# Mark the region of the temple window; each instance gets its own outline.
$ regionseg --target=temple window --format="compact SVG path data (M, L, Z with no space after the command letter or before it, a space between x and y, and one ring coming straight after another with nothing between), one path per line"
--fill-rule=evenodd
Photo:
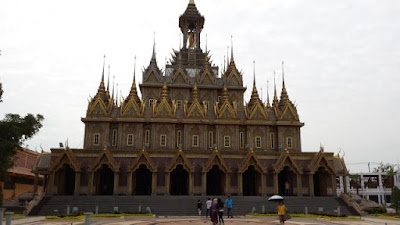
M127 137L127 146L133 146L133 134L128 134Z
M181 147L182 143L181 141L182 139L182 132L183 131L179 130L177 132L177 137L176 144L177 142L177 147Z
M148 147L150 140L149 142L150 136L150 130L146 130L145 133L145 145L147 145Z
M99 145L100 139L100 134L99 133L95 133L94 136L94 138L93 145L97 145L95 146Z
M149 106L152 107L154 102L154 99L149 99Z
M197 135L193 135L192 142L192 146L194 147L198 147L199 145L199 136Z
M272 150L273 148L274 150L275 146L274 143L275 145L274 138L275 140L274 136L274 133L270 133L270 144L271 142L270 146Z
M224 147L230 147L230 136L224 136Z
M286 140L286 146L288 149L292 149L293 148L292 143L292 137L287 137Z
M213 131L209 131L209 148L213 148L213 143L214 145L213 140Z
M112 146L116 146L117 144L117 129L113 129L112 134Z
M160 135L160 146L166 146L166 136L167 135L164 134Z
M239 133L239 137L240 141L239 139L240 144L240 148L244 148L244 133L242 132Z
M261 148L261 138L262 137L258 136L256 137L255 138L255 144L256 148Z

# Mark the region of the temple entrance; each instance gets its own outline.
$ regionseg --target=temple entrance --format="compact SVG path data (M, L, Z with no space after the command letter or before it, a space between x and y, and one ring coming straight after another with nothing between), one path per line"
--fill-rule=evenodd
M255 167L251 165L248 168L243 174L242 176L243 180L243 195L246 196L254 196L259 195L259 189L260 181L261 177L259 172L255 170Z
M113 194L114 184L114 173L107 164L103 164L100 169L97 170L96 175L96 195L111 195Z
M319 166L318 171L315 172L313 176L314 188L314 195L317 196L326 196L328 195L327 186L328 180L330 176L330 174L326 171L324 167L320 167Z
M224 183L225 179L223 171L221 171L218 165L214 165L210 171L208 173L207 171L206 180L207 178L206 187L206 191L207 195L223 195L224 193Z
M133 174L133 180L134 192L132 192L136 195L151 195L152 176L152 172L148 169L146 165L143 164L139 166L139 167Z
M58 180L57 193L60 195L72 195L74 194L75 184L75 172L68 164L64 164L56 173L56 176Z
M182 165L178 165L170 174L170 194L173 195L188 195L189 183L189 178L188 180L189 173L184 169Z
M289 166L285 166L283 170L279 173L278 178L278 182L279 194L283 196L289 196L294 194L293 191L293 185L295 185L297 180L296 177L295 173L291 170Z

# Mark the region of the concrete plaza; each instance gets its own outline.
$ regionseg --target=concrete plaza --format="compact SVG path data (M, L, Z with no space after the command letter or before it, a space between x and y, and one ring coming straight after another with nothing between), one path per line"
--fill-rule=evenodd
M194 225L201 225L212 224L209 219L194 217L176 217L174 218L139 218L131 219L117 218L119 219L96 218L92 219L92 225L183 225L187 224ZM359 220L330 220L315 218L294 218L284 223L287 225L400 225L400 220L385 219L366 217ZM79 225L84 224L82 220L47 220L43 217L28 217L26 218L17 219L12 221L12 225ZM225 225L242 225L244 224L249 225L275 225L279 224L277 218L271 217L248 218L244 217L237 217L239 218L225 219Z

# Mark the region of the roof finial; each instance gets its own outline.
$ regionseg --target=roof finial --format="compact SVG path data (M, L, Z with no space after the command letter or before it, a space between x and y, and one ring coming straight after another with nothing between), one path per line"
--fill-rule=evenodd
M284 74L284 61L282 61L282 73L283 87L285 85Z
M270 106L269 95L269 80L267 80L267 106L269 107Z
M155 31L153 34L153 47L152 60L156 60L155 45Z
M119 102L118 95L118 82L116 85L116 104L118 107L118 100Z
M207 33L206 35L206 43L205 48L206 54L208 52L207 47L207 41L208 43L207 38Z
M194 1L195 0L189 0L189 4L195 4Z
M233 60L233 35L231 35L231 60Z
M253 60L253 86L255 86L255 60Z
M107 92L109 92L109 88L110 78L110 65L108 65L108 77L107 88Z
M273 104L271 105L276 106L278 103L277 93L276 86L276 73L274 70L274 91Z
M103 65L102 78L102 82L104 82L104 77L105 65L105 61L106 55L104 55L103 58Z
M229 66L230 61L229 58L229 46L227 46L227 69Z
M115 75L113 75L113 82L112 95L112 99L114 99L114 89L115 85L114 87L115 79Z
M134 70L133 83L135 84L136 70L136 54L134 57Z

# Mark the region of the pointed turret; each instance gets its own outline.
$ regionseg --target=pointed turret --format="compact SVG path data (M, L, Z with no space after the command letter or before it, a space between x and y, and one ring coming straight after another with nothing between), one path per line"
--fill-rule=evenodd
M290 100L285 86L284 71L284 63L282 60L282 88L279 104L279 108L283 108L286 103L291 101Z
M269 97L269 80L267 80L267 108L271 107Z
M192 94L192 99L193 101L198 100L198 92L197 83L195 82L193 87Z
M260 100L256 86L255 73L255 61L253 61L253 87L252 91L251 98L248 104L248 105L251 109L252 107L256 102L260 102Z
M136 57L135 55L134 69L133 78L133 82L131 88L130 93L128 97L127 99L126 97L126 101L130 100L129 99L129 98L133 98L138 104L140 101L140 99L137 92L136 81L135 83L136 75Z
M238 70L236 66L234 58L232 57L231 56L230 60L227 65L228 65L225 71L222 76L223 79L226 84L230 86L239 86L243 85L243 82L242 75ZM233 57L233 52L232 50L231 54Z
M162 82L162 73L157 64L156 55L155 45L155 41L153 41L153 47L152 54L150 62L148 66L143 72L143 83L152 82Z
M274 94L272 106L275 107L279 106L278 105L278 100L276 86L276 74L274 70Z

